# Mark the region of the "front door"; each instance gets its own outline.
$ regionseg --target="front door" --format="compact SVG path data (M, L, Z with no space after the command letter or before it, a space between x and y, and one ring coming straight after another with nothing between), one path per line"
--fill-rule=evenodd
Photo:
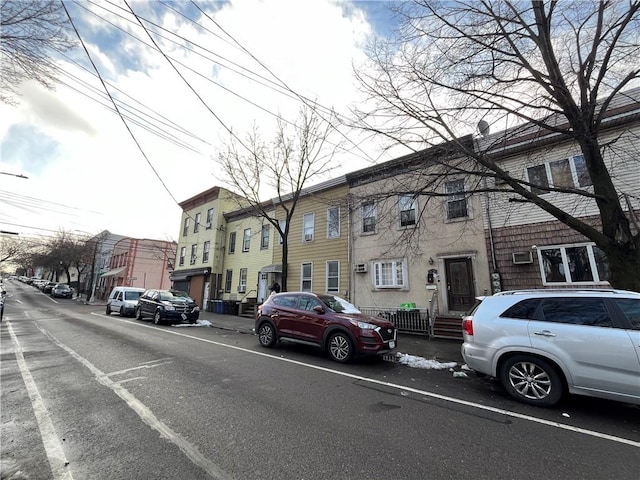
M445 259L446 280L447 288L448 309L451 311L467 311L473 306L475 299L472 265L471 259L466 256L461 258L455 258Z
M262 273L262 271L259 275L258 288L257 296L257 300L258 304L263 303L267 295L267 287L268 273Z

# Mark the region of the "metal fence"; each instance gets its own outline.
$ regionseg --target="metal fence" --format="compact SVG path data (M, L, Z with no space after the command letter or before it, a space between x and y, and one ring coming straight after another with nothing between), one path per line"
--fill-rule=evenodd
M427 309L410 309L406 310L394 308L372 307L360 307L361 313L371 316L384 318L392 322L399 331L425 335L429 336L429 313Z

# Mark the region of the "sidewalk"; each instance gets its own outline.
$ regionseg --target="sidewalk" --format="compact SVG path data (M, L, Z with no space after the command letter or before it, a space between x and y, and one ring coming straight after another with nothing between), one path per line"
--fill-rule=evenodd
M456 362L460 365L464 364L460 351L461 345L460 341L440 339L430 339L426 336L398 333L398 345L396 352L407 354L424 358L430 360L436 360L443 363L450 362ZM200 319L209 321L214 328L219 328L253 335L254 323L253 319L238 316L221 314L204 311L200 311Z

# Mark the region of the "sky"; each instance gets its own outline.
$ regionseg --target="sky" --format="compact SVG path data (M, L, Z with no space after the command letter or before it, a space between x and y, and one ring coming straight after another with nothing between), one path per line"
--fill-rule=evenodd
M53 92L34 82L23 83L18 106L0 105L0 230L17 233L24 238L53 236L62 230L90 236L105 230L130 237L169 240L178 239L181 210L178 203L214 186L227 186L215 161L216 148L228 137L230 128L240 136L255 124L266 138L270 138L278 114L291 121L298 115L302 96L345 114L361 99L354 81L353 68L364 64L366 42L373 37L387 35L393 27L393 17L384 1L275 0L209 1L129 1L138 17L150 22L146 28L162 34L152 36L169 60L155 49L150 39L122 0L88 1L64 3L84 44L60 59L59 83ZM318 182L389 158L375 141L368 140L336 162L341 167ZM95 67L126 121L116 114ZM361 143L356 133L349 136Z

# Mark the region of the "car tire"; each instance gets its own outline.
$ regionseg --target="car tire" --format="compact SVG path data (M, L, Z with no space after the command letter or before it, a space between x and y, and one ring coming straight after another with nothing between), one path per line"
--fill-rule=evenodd
M162 318L161 311L158 309L157 309L154 314L153 319L154 324L159 325L162 323Z
M136 313L135 315L137 320L142 320L143 318L142 314L141 309L139 306L137 309L136 307Z
M277 341L277 337L275 329L271 323L265 320L259 327L257 332L260 345L266 348L270 348L274 346Z
M516 355L506 360L502 366L500 373L501 383L510 395L521 402L536 406L549 407L558 403L564 395L565 387L561 376L553 365L543 359L528 355Z
M347 363L353 358L354 352L353 342L347 334L343 332L337 332L330 335L327 342L327 350L331 359L340 363Z
M119 312L119 316L124 317L125 315L124 311L124 307L120 307Z
M106 308L106 315L110 315L111 314L111 310L109 305L107 305ZM55 299L55 296L54 297Z

